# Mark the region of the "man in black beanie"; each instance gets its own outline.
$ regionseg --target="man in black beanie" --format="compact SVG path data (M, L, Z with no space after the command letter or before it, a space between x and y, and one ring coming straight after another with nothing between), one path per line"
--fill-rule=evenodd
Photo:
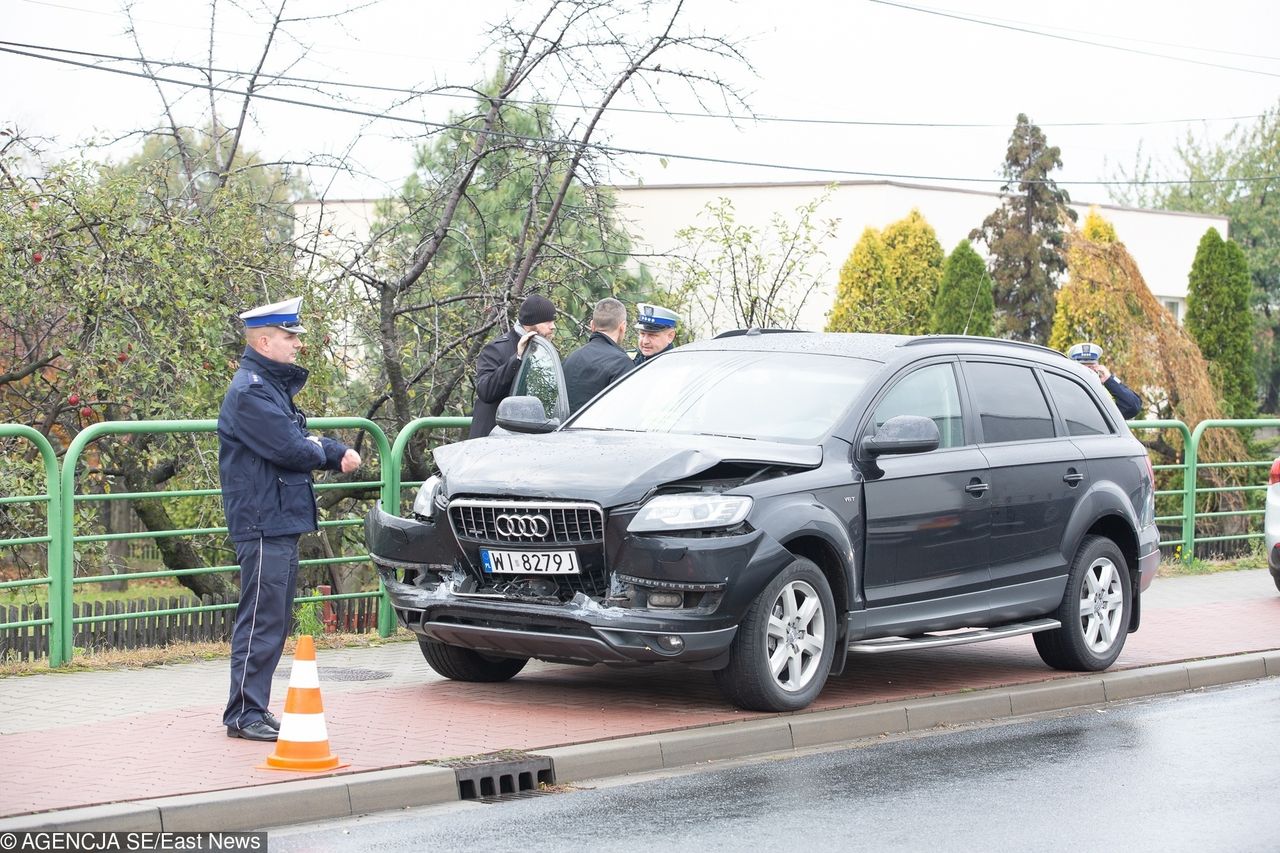
M501 400L508 396L528 343L535 334L549 339L555 330L556 308L550 300L537 293L525 298L519 309L517 325L504 335L486 345L479 353L474 381L476 392L469 438L488 436L496 424L496 410Z

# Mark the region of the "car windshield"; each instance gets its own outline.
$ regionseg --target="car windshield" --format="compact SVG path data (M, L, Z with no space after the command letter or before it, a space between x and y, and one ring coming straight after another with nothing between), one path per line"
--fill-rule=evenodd
M571 421L566 428L722 435L811 445L822 439L834 426L878 364L859 359L818 354L729 351L673 351L625 378Z

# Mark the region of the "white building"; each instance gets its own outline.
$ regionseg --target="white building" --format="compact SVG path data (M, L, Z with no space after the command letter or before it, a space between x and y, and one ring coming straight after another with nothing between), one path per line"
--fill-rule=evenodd
M615 186L619 214L638 254L665 255L679 248L675 232L697 223L706 204L722 197L731 200L739 223L766 230L775 214L792 221L796 210L832 188L828 201L817 211L817 218L839 220L833 235L823 246L825 270L813 272L822 277L800 316L800 328L820 331L835 297L838 271L867 226L881 229L917 208L935 230L945 252L949 252L1000 205L1001 196L991 192L884 181L849 181L832 183L816 182L652 185ZM1179 319L1184 316L1188 276L1199 241L1207 229L1214 226L1225 240L1229 235L1227 217L1078 202L1072 204L1082 221L1092 206L1108 219L1134 259L1153 294ZM331 250L336 242L362 242L370 232L375 218L375 199L298 203L299 234L323 226Z

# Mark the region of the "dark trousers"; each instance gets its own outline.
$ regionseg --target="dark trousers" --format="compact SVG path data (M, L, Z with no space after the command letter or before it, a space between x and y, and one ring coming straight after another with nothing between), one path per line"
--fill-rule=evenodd
M241 587L232 640L230 694L223 720L226 726L240 728L261 719L269 704L272 678L282 653L290 623L298 568L298 535L270 537L234 543L241 570Z

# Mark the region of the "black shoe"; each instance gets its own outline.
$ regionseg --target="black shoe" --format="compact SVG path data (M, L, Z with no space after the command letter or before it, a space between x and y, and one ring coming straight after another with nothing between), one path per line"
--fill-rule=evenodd
M273 742L277 740L277 731L269 726L264 720L256 720L240 728L227 727L227 736L231 738L239 738L257 741L268 741Z
M280 729L280 721L270 712L264 712L261 719L270 727L278 732Z

